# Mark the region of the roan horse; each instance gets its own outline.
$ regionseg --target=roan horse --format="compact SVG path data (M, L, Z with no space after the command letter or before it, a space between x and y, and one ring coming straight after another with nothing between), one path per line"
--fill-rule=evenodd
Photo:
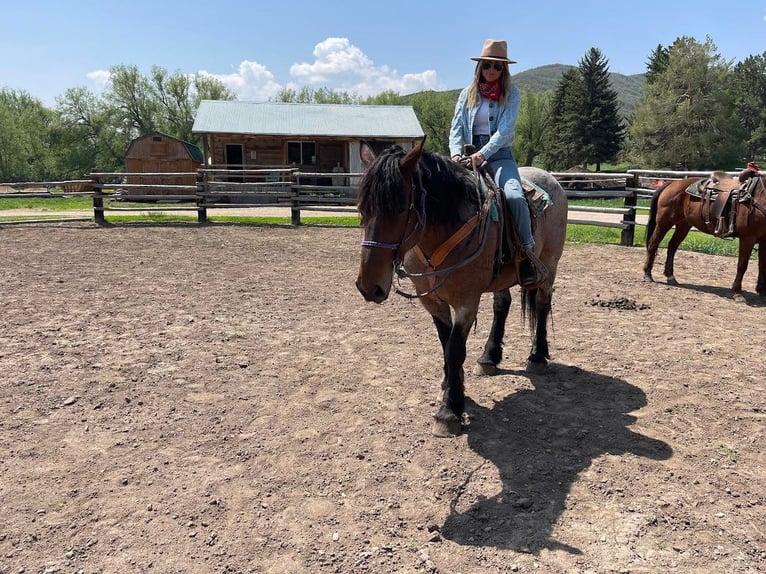
M380 303L388 298L395 272L412 280L416 294L398 292L419 300L432 317L443 351L444 360L443 399L433 425L433 433L439 437L460 434L465 404L463 365L466 357L466 339L476 318L482 293L493 292L493 323L479 363L487 373L495 373L501 360L505 323L511 303L510 287L519 283L514 261L499 262L496 256L504 240L492 191L484 191L471 171L443 156L423 150L423 142L408 152L395 145L376 156L366 144L362 146L362 159L367 167L360 183L357 205L363 230L361 260L356 286L366 300ZM544 368L549 358L547 325L555 276L565 240L567 217L567 198L559 183L547 172L534 168L521 168L521 177L548 192L553 204L536 218L535 251L549 272L541 285L522 292L522 313L535 333L527 364L527 369ZM505 201L500 191L498 201Z
M678 285L674 275L674 259L676 252L692 227L705 233L721 236L735 236L739 238L739 246L736 276L732 286L732 298L743 302L742 282L755 243L759 246L758 262L759 271L755 291L762 296L766 296L766 210L766 194L765 177L752 169L745 169L738 178L733 178L724 173L716 172L706 179L694 178L672 181L659 188L652 198L648 223L646 229L646 256L644 266L644 280L653 282L652 269L658 248L666 233L675 225L675 230L668 244L664 273L668 284Z

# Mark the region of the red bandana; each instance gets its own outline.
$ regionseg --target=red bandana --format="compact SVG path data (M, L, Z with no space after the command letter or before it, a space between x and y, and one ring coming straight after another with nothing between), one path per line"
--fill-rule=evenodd
M489 99L495 100L499 100L500 92L500 83L499 79L492 82L483 82L479 83L479 90L482 96Z

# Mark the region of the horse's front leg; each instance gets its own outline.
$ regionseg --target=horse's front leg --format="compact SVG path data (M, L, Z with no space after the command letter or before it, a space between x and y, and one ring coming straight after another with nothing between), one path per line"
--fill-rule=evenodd
M502 360L503 341L507 317L511 306L512 298L509 288L493 293L493 320L490 332L484 347L483 353L477 361L481 368L484 374L493 375L497 374L497 366Z
M744 275L748 268L750 256L755 244L755 240L750 237L739 237L739 243L738 260L736 274L732 287L732 298L736 301L744 302L745 299L742 293L742 283ZM761 267L760 260L760 252L759 255L759 276Z
M435 436L446 437L460 434L462 426L462 418L465 406L464 379L463 365L466 357L466 340L471 326L476 316L478 305L478 300L474 307L456 311L451 327L443 312L431 313L444 351L444 378L442 384L443 395L441 405L435 416L432 432ZM423 301L424 305L429 308L428 301ZM432 309L439 306L431 302Z

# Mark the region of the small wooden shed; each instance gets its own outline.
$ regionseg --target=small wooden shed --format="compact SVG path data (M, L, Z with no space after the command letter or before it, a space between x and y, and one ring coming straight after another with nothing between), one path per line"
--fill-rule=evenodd
M196 145L157 131L150 134L136 138L131 143L125 157L126 172L130 174L143 173L151 174L174 173L189 173L189 175L167 176L128 176L128 183L147 185L196 185L196 170L203 164L203 155L201 149ZM152 190L148 188L144 193L163 193L158 189ZM179 193L171 191L167 193Z

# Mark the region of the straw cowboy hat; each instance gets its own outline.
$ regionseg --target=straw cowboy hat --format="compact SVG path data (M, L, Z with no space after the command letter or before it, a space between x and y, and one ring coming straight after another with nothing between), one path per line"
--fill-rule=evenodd
M487 39L484 43L480 57L472 57L471 60L478 61L486 60L504 62L511 64L516 63L516 61L508 59L507 54L507 45L506 41Z

